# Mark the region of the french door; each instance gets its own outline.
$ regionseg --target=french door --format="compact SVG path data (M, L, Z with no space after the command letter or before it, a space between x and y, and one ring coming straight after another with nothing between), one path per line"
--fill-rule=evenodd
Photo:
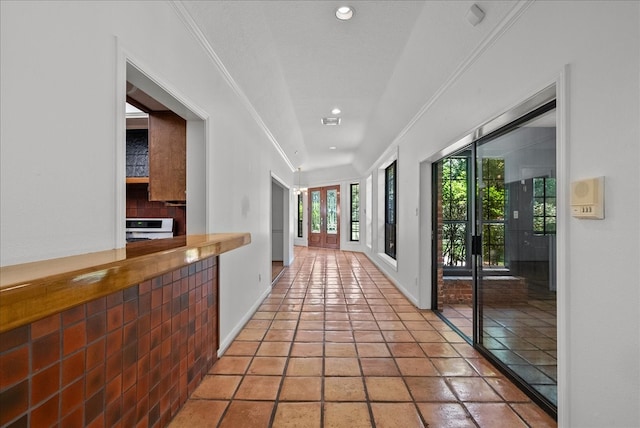
M308 245L311 247L316 247L336 249L340 249L340 197L339 186L329 186L325 187L310 188L308 193L309 195L309 224Z
M556 265L556 146L555 101L550 101L472 141L461 149L435 163L433 169L434 219L433 263L433 309L480 351L517 382L535 400L555 416L557 408Z

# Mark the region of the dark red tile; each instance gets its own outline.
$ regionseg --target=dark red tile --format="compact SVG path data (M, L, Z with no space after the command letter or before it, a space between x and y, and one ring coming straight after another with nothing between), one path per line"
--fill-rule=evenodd
M36 321L31 324L31 340L35 340L39 338L52 333L60 330L61 324L61 314L56 314L37 321Z
M7 428L29 428L28 415L26 414L20 418L16 420L10 424L5 427Z
M63 355L66 356L78 350L86 345L86 323L82 322L78 323L64 329L63 334Z
M138 318L138 299L133 300L125 301L123 308L123 313L124 323L128 323Z
M59 331L56 332L37 340L33 341L32 348L32 371L36 372L60 360L61 356L61 344Z
M12 351L0 355L0 390L4 390L11 385L15 384L27 378L29 374L29 350L28 346L21 346L23 347L13 349Z
M75 307L74 307L62 312L62 323L63 327L65 327L77 323L85 318L85 305L80 305Z
M68 415L63 417L61 421L60 427L69 428L84 428L84 406L81 406Z
M96 340L104 336L106 331L106 315L104 311L88 318L86 322L87 338L87 343L91 343Z
M32 376L31 385L31 406L34 406L46 399L59 390L60 380L60 364L55 364Z
M85 387L85 397L90 397L99 391L103 389L105 384L105 365L100 365L90 371L86 374Z
M86 303L86 312L87 318L97 314L106 311L106 297L102 297Z
M111 355L116 352L121 351L122 347L122 329L118 329L108 334L107 338L106 355L107 357Z
M91 369L95 367L99 364L103 364L105 360L105 351L106 341L103 339L93 343L86 348L86 369Z
M107 359L106 368L106 381L110 381L116 376L122 373L122 352L116 352Z
M27 412L29 404L29 382L26 380L0 393L0 403L2 403L2 411L0 411L0 426L4 426L10 421L16 418L23 413Z
M27 325L25 326L16 328L0 334L0 353L16 347L18 347L27 343L29 338L29 326Z
M31 426L44 428L54 426L57 422L59 418L59 396L55 395L43 404L31 411L30 420Z
M97 417L103 413L104 409L104 390L99 390L96 394L85 401L85 423L88 424L94 421Z
M114 402L117 399L121 397L122 393L122 375L118 375L108 382L106 386L105 393L105 399L107 404Z
M114 293L113 293L107 296L106 299L107 309L109 309L113 307L122 303L123 301L123 295L122 291Z
M123 324L123 306L121 303L120 305L116 305L112 307L107 310L107 331L111 332L112 331L118 328L121 328Z
M122 415L122 403L120 398L115 401L107 404L105 415L106 423L106 427L115 427L120 426L119 423L121 419Z
M136 285L123 290L123 299L125 302L137 299L139 291L138 290L138 286Z
M60 395L61 397L61 416L65 416L73 412L77 408L84 402L84 379L80 379L70 385L62 391Z
M71 383L85 373L85 352L86 351L82 350L74 354L66 357L62 360L62 368L61 383L62 387L63 387Z

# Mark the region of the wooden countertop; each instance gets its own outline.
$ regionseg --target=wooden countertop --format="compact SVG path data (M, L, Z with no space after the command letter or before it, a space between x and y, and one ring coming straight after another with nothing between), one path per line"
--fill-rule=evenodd
M250 233L222 233L218 234L182 236L174 238L131 243L125 248L9 266L0 268L0 333L7 331L100 297L108 295L168 272L210 257L221 254L251 243Z

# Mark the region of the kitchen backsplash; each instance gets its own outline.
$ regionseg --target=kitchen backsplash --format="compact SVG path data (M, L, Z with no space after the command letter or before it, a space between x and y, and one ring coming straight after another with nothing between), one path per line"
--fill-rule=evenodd
M152 201L148 200L148 184L127 184L126 199L126 214L127 218L174 218L174 235L179 236L186 235L186 207L182 206L167 206L164 202Z
M148 130L144 129L126 130L126 177L149 177L148 147Z

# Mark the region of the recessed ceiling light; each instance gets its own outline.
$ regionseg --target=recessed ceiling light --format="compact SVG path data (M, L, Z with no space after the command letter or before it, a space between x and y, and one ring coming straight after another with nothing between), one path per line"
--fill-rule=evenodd
M335 126L336 125L340 125L341 121L341 118L337 117L325 117L321 119L321 123L324 125L331 125Z
M335 150L338 148L335 146L330 146L329 149L331 150Z
M331 111L332 114L337 115L341 113L341 110L340 109L336 107L337 108L333 108Z
M335 14L338 19L344 21L350 20L353 16L355 11L354 10L351 6L341 6L336 10Z

